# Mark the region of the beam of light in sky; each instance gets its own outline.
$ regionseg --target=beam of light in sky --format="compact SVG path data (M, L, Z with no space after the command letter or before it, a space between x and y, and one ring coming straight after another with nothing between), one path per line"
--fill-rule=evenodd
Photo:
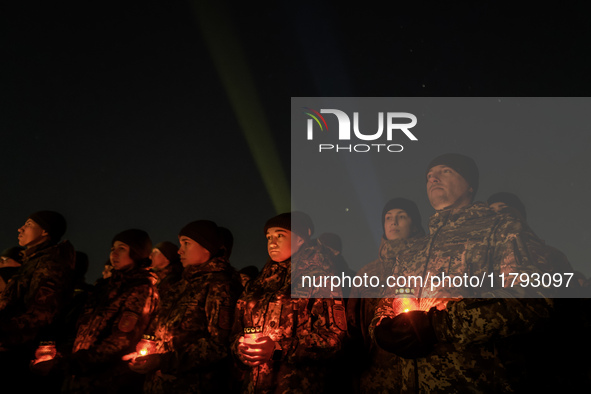
M205 41L209 49L215 66L246 140L252 155L275 209L279 213L291 210L289 183L285 174L259 99L256 88L240 44L220 4L215 2L193 0L192 5Z

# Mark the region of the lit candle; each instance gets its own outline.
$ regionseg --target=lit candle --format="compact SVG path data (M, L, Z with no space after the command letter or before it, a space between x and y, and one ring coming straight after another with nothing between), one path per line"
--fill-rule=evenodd
M40 362L47 361L54 359L57 353L55 343L54 341L42 341L37 349L35 353L36 363Z
M248 345L248 344L252 344L256 343L257 339L261 338L262 336L262 327L245 327L244 330L244 343Z
M395 291L395 297L392 303L392 305L395 315L397 315L418 309L418 302L414 294L414 289L406 288L397 288Z
M155 336L151 335L143 335L142 339L139 341L136 347L136 350L139 356L144 356L152 353L156 351L156 345Z

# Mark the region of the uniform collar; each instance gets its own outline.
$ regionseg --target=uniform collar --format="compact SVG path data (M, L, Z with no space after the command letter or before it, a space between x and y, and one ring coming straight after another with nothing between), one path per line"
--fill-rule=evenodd
M488 207L484 202L477 201L463 208L457 209L445 209L437 211L431 217L429 223L429 231L431 235L445 225L452 225L459 226L464 222L472 219L495 215L495 212Z
M188 278L205 273L214 272L218 272L227 270L229 266L228 262L222 258L213 258L201 264L193 265L188 266L183 268L183 277Z
M48 240L40 244L27 248L22 252L23 260L23 261L29 259L39 252L55 245L50 241L52 240Z

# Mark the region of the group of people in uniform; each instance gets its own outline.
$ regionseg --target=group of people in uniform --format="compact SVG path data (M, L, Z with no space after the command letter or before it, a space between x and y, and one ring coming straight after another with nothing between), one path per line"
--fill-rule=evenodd
M532 287L512 286L454 289L448 287L320 289L305 286L291 278L341 274L336 251L324 238L314 238L314 221L303 212L285 212L265 221L261 235L267 238L268 260L257 275L245 281L230 263L233 238L230 231L209 220L195 220L178 230L179 246L167 241L154 245L145 230L127 229L112 238L108 269L92 287L83 285L84 255L63 239L67 223L61 214L49 210L32 213L18 232L20 250L4 251L17 261L0 290L0 366L6 387L69 393L201 393L224 392L267 393L330 393L517 392L550 389L566 389L590 382L591 372L589 361L577 361L576 355L589 350L589 301L583 295L587 280L579 275L572 283L572 298L555 298ZM534 274L574 272L563 253L545 244L528 226L522 201L510 193L496 193L486 203L473 201L479 185L479 169L472 158L449 152L429 162L425 176L428 198L435 211L425 232L416 203L400 196L387 202L381 213L383 233L377 259L362 267L357 276L425 276L427 272L444 272L448 275L520 273Z

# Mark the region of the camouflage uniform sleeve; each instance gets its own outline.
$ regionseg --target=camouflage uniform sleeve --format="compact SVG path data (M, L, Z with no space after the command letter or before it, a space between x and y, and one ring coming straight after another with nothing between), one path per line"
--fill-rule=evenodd
M233 323L230 338L231 350L236 359L238 354L238 347L240 338L244 335L244 308L245 304L243 300L239 299L237 302L235 307ZM238 365L242 365L242 363L238 363Z
M346 313L347 321L347 338L354 340L361 338L362 334L361 310L363 306L362 299L357 298L358 294L356 294L354 289L351 294L352 298L347 301Z
M343 294L340 284L333 283L330 278L337 274L331 261L327 254L322 251L319 247L313 246L299 252L292 260L291 265L291 290L293 298L342 298Z
M122 307L114 321L110 331L110 334L95 347L88 350L84 362L95 363L103 363L112 360L117 360L123 355L132 350L141 337L148 323L148 315L152 313L157 297L154 286L150 284L146 284L134 287L131 293L126 299Z
M368 336L368 330L375 313L375 306L380 299L373 298L381 293L377 291L371 291L374 289L359 288L355 287L351 290L350 297L347 301L346 311L347 319L347 339L353 341L362 341L366 343L371 340ZM371 276L374 274L380 274L373 269L380 261L373 261L357 272L357 277L363 277L364 275Z
M542 299L491 298L489 299L465 299L449 302L444 312L436 313L433 320L436 336L442 342L456 342L460 344L483 343L493 338L502 338L521 333L529 332L537 321L548 318L550 310L553 304L551 299Z
M48 260L36 271L31 280L31 285L26 291L23 302L24 306L22 313L0 321L0 346L16 346L33 340L42 328L51 324L58 312L64 296L68 288L68 271L61 261Z
M166 353L162 356L161 369L163 373L178 373L213 364L220 361L229 355L229 337L232 326L236 299L236 295L229 281L217 281L210 284L204 305L207 322L207 334L203 336L188 335L182 348L178 348L173 351Z
M552 300L539 292L540 289L530 286L524 287L518 282L505 281L504 289L499 282L492 291L496 298L480 299L464 299L448 303L444 313L436 313L433 321L438 339L445 342L453 341L463 344L484 342L494 337L505 337L530 331L538 321L548 318L553 308ZM508 221L500 225L493 235L491 260L498 273L505 273L506 277L511 273L545 273L548 268L541 241L517 221Z
M541 240L527 228L523 226L521 222L509 220L501 224L495 232L493 239L493 256L491 257L493 266L500 266L500 272L505 274L526 272L531 273L535 272L542 273L551 271L547 256L545 243ZM512 290L518 287L512 286Z
M347 329L345 308L341 299L302 299L297 302L298 310L293 313L298 316L296 338L283 340L280 344L282 356L291 362L296 362L314 359L325 359L333 357L341 350Z
M380 323L383 318L395 318L396 314L392 306L394 299L392 298L381 298L377 303L374 316L370 323L369 330L369 334L372 341L375 342L375 333L374 335L375 327Z

